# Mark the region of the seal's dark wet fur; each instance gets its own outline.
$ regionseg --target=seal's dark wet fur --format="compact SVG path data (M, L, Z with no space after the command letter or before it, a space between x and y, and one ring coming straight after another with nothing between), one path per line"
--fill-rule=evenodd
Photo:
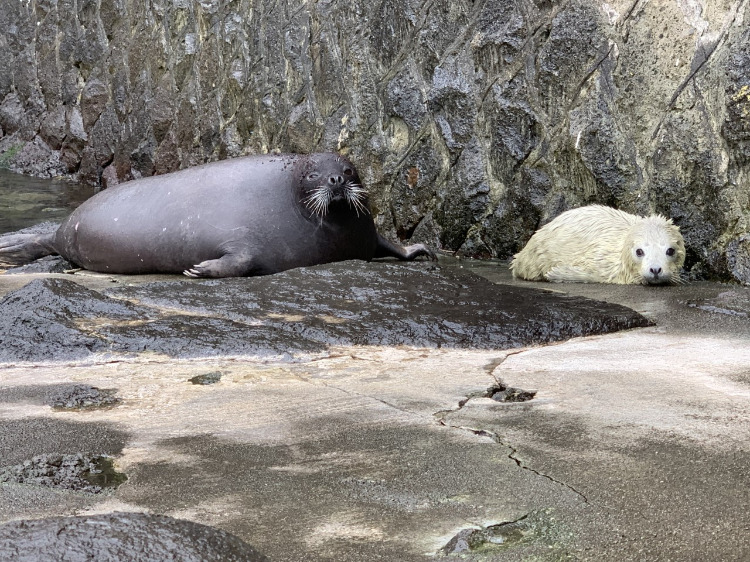
M168 174L135 180L103 191L84 203L53 234L21 234L5 237L0 243L0 263L19 265L50 254L58 254L81 267L94 271L130 274L156 272L184 274L191 277L227 277L271 274L293 268L353 259L369 260L380 257L394 257L409 261L421 255L435 259L435 254L421 243L403 248L386 240L377 233L369 210L367 195L354 166L347 159L332 153L307 155L269 155L245 157L212 163Z

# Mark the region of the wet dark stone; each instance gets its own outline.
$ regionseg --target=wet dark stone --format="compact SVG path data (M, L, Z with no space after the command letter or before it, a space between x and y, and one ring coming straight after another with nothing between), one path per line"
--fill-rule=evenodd
M78 269L78 267L70 262L59 256L46 256L28 264L8 269L5 273L12 274L47 273L65 273L65 272Z
M47 398L45 402L54 408L61 409L87 409L100 408L115 405L121 401L114 395L116 391L111 389L101 389L83 384L77 384L58 389L50 394Z
M81 320L114 322L120 320L143 320L145 312L129 304L115 300L70 281L59 279L33 280L22 288L5 295L0 302L0 361L38 361L56 359L64 360L79 359L89 356L93 352L106 351L109 346L107 342L96 335L88 335L77 322Z
M20 484L35 485L58 489L69 490L94 494L98 494L109 488L115 488L128 479L125 475L115 470L111 458L105 455L93 455L82 453L75 454L48 454L36 456L17 465L0 468L0 483L10 482Z
M422 264L344 262L336 264L297 269L266 277L188 282L155 283L109 289L106 294L160 307L177 308L196 315L210 314L241 324L264 327L268 334L283 332L288 341L325 345L404 345L471 349L510 348L647 325L649 321L633 311L621 306L537 289L494 284L474 274L454 268Z
M509 548L527 542L543 540L548 531L549 523L544 513L534 512L515 521L493 525L480 529L463 529L456 535L439 551L444 555L452 554L487 553Z
M0 526L0 559L21 562L36 562L40 560L65 560L69 562L83 562L94 560L105 562L117 562L125 560L138 560L142 562L160 562L166 560L179 560L185 562L221 561L234 562L262 562L268 559L236 536L208 526L164 516L139 513L114 513L103 515L49 518L40 520L14 521Z
M222 376L222 372L212 372L207 374L198 375L189 379L189 383L190 382L195 385L209 385L214 384L219 382Z
M522 389L501 385L490 387L485 394L485 396L499 402L523 402L531 400L536 396L536 391L527 391Z
M644 317L623 306L538 289L494 284L468 271L422 263L416 264L346 262L293 270L265 277L193 281L156 282L108 289L104 294L84 288L71 281L56 279L36 280L0 300L0 361L29 361L82 358L96 352L138 353L148 350L179 358L225 355L271 356L289 359L301 353L322 351L332 345L399 345L469 349L507 349L650 325Z

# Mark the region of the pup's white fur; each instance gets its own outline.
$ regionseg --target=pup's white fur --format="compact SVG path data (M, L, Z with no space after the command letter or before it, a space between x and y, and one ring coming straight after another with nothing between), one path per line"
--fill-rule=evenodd
M678 283L685 258L684 240L677 226L661 215L640 217L600 205L592 205L565 212L537 231L522 250L514 256L511 266L514 277L530 280L545 280L555 282L568 282L634 284L659 284Z

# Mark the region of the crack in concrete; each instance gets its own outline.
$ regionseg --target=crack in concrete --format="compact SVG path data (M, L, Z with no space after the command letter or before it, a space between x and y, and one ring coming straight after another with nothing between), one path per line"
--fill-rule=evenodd
M470 432L477 436L489 438L496 443L511 450L507 457L523 470L529 471L558 485L565 487L579 497L586 504L593 505L584 494L572 486L526 465L518 456L518 449L503 441L497 433L483 429L478 429L449 423L446 418L452 414L458 412L471 400L478 397L487 397L487 391L470 393L465 399L460 400L456 408L445 410L441 410L433 414L438 424L444 427ZM511 356L523 353L528 349L522 349L507 353L504 357L492 361L484 367L500 387L507 386L494 375L494 371Z
M494 432L482 429L477 429L469 427L450 424L446 423L444 419L437 422L442 426L470 432L480 437L487 437L497 444L502 446L508 448L511 452L506 456L515 463L520 468L552 482L567 489L572 492L581 499L586 505L595 505L589 501L586 495L572 486L553 477L530 467L523 462L518 456L518 451L516 448L502 440L499 435Z
M433 417L437 418L438 423L442 423L448 415L460 411L472 398L488 397L488 391L496 385L502 387L507 386L492 373L510 357L526 352L527 348L520 349L508 352L502 357L494 359L484 366L489 375L493 379L495 384L482 391L476 391L469 394L463 399L458 401L458 407L439 411L434 413Z
M301 374L292 372L292 375L299 381L314 385L318 384L327 388L341 392L349 396L354 396L375 401L403 413L409 414L410 416L421 417L419 413L410 410L391 403L383 399L336 386L325 381L324 380L308 378Z

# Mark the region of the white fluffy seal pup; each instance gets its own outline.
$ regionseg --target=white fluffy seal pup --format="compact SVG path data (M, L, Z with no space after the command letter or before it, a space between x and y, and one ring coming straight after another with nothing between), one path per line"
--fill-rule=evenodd
M515 278L538 281L658 285L679 283L681 270L685 259L684 241L679 229L671 220L659 215L640 217L602 205L592 205L565 212L537 231L522 250L515 255L510 266Z

